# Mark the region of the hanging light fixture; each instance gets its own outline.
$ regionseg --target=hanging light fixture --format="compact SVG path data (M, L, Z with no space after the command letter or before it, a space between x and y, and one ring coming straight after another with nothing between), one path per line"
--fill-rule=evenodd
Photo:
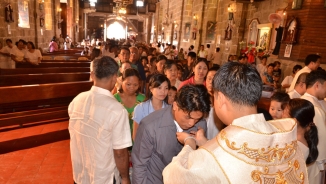
M143 7L144 5L144 0L137 0L136 2L136 6L139 7Z

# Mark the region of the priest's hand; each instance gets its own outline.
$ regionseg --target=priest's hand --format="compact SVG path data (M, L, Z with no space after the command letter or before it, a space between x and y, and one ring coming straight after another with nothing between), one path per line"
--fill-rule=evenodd
M195 138L197 143L197 147L198 145L199 147L205 144L208 140L205 136L205 132L203 128L199 127L198 126L198 130L195 134Z

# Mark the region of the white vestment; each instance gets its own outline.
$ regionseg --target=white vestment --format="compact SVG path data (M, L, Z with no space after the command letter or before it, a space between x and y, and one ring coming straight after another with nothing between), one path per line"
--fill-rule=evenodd
M296 73L294 78L289 88L288 87L288 91L290 91L294 90L295 85L299 76L303 73L310 73L311 71L311 69L306 66L300 70Z
M308 183L308 179L305 161L297 142L297 130L295 121L292 119L284 119L266 122L263 114L253 114L234 120L232 124L227 127L220 132L217 137L209 141L197 150L193 150L190 146L186 145L182 150L163 171L164 184L185 184L183 183L200 184L206 183L213 184L225 184L230 183L234 184L263 183L286 183L290 184L304 183Z
M299 98L302 96L294 89L292 91L288 92L288 96L289 94L290 99Z
M321 178L322 172L319 172L324 170L324 163L326 163L326 123L325 125L326 119L325 110L320 104L319 100L315 97L307 93L305 93L301 98L309 101L314 105L315 115L313 120L318 130L318 137L319 141L317 146L319 154L317 158L316 162L308 166L308 170L309 182L312 184L317 184L321 183Z

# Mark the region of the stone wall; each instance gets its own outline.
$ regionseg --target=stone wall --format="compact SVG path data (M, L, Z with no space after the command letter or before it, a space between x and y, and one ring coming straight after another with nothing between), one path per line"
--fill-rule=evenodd
M14 22L9 23L5 22L5 12L0 10L0 40L5 46L5 40L9 38L14 42L18 41L19 39L23 39L27 41L32 41L37 48L47 48L50 41L54 35L57 35L58 31L55 22L55 17L54 13L58 10L55 8L59 7L59 0L44 0L43 6L40 6L40 1L32 0L27 1L28 3L29 20L30 28L24 28L18 27L19 20L18 7L18 0L10 0L10 3L13 9L13 16ZM44 17L44 25L42 28L40 25L40 16ZM3 10L7 3L1 2L0 7ZM8 24L10 27L11 34L9 34L8 29Z

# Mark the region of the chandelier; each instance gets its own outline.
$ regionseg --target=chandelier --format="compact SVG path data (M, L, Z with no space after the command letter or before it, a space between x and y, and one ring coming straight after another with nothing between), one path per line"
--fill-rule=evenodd
M118 11L119 14L126 14L126 8L120 8Z

